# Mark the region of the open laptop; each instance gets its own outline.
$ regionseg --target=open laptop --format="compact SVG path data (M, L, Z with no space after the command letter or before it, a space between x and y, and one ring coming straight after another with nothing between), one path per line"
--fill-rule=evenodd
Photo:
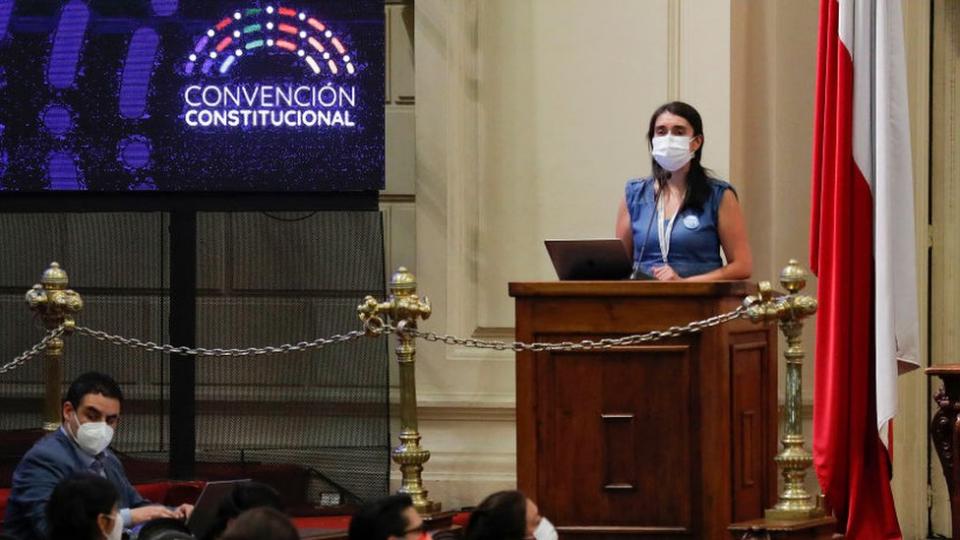
M614 280L627 279L631 276L632 264L620 239L575 239L560 240L545 240L545 245L560 280Z
M202 538L216 522L218 510L221 502L224 498L230 495L235 486L252 481L249 478L239 480L217 481L207 482L196 503L193 511L186 524L193 535L197 538Z

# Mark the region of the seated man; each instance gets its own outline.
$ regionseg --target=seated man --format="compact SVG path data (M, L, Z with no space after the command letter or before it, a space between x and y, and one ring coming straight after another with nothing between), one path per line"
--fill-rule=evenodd
M350 522L349 535L349 540L421 540L429 537L424 531L423 520L414 507L411 498L406 495L393 495L369 503L360 509Z
M14 472L4 523L4 533L20 540L41 540L47 536L46 507L55 486L62 480L79 472L90 472L108 479L115 487L119 496L119 512L125 528L158 518L172 518L185 519L192 510L192 505L183 505L174 510L152 504L140 496L127 479L121 463L108 448L118 422L123 397L120 388L112 378L101 373L89 372L78 377L70 386L62 406L62 424L59 429L38 441L23 457Z

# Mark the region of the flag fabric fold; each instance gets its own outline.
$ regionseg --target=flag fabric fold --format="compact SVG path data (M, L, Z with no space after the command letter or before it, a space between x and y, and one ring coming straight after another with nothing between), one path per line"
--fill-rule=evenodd
M847 0L821 0L820 7L812 182L811 266L818 279L818 302L814 412L814 464L820 484L848 539L901 538L889 482L892 466L879 432L897 413L896 377L899 371L917 366L919 341L912 169L902 19L899 1Z

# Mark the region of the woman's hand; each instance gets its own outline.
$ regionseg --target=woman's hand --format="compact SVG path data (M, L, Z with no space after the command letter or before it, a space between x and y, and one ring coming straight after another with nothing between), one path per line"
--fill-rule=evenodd
M675 281L683 279L668 265L664 265L653 268L653 275L657 280L664 281Z

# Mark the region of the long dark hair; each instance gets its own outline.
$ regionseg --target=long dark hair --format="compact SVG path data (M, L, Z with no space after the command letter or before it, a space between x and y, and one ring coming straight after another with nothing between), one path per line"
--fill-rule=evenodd
M101 513L110 516L118 500L118 493L111 482L97 475L85 473L64 479L54 488L47 506L47 516L49 525L48 540L57 540L97 539L103 536L96 520ZM114 519L121 519L117 515Z
M520 491L501 491L488 495L470 515L465 535L465 540L522 540L526 534L526 498Z
M674 101L665 104L656 109L650 118L647 136L649 148L652 149L652 143L655 133L656 121L660 115L666 112L679 116L687 120L693 129L693 136L699 136L703 139L700 146L690 161L690 167L687 177L687 195L680 210L691 208L701 210L712 193L708 181L712 173L701 165L702 152L705 144L702 119L699 113L693 106L681 101ZM670 177L671 173L660 166L655 159L651 157L653 176L657 182L661 192Z

